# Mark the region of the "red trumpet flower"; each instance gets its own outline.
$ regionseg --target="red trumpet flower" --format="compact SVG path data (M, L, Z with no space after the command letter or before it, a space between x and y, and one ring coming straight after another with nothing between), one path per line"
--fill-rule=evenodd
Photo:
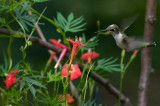
M16 79L16 76L11 73L17 73L19 71L17 70L13 70L15 71L11 71L7 76L5 83L6 83L6 87L9 88L13 83Z
M70 76L70 80L73 80L81 76L81 72L77 64L72 64L69 71ZM62 70L62 73L60 73L64 76L67 76L68 68L69 64L66 64Z
M99 57L99 53L94 52L96 51L90 51L89 49L89 52L83 54L80 59L84 60L88 60L88 65L91 61L91 59L95 59L95 58Z
M81 45L86 46L88 45L84 44L80 43L81 42L76 39L75 41L74 41L70 39L66 39L69 41L73 44L73 46L71 56L70 63L69 64L71 65L76 52L77 47Z

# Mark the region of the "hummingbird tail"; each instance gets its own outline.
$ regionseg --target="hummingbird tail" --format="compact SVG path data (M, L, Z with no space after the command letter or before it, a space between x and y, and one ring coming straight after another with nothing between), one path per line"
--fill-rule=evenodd
M146 46L149 47L156 46L156 43L154 42L152 42L148 45Z

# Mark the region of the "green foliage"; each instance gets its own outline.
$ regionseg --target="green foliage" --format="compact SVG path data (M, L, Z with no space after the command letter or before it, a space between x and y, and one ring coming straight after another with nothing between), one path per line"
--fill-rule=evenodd
M86 50L91 49L91 50L95 48L96 45L98 45L98 41L100 40L96 40L96 36L94 36L87 41L86 40L85 34L84 33L81 39L81 43L83 43L87 45L88 46L79 46L80 49L82 49Z
M7 73L8 73L8 63L8 59L5 53L3 53L4 60L4 64L1 64L0 67L0 76L4 76L6 72ZM21 62L17 62L12 68L11 66L11 70L9 70L10 71L12 71L16 69L19 69L20 63Z
M47 82L59 81L61 78L61 72L56 73L52 74L50 70L47 74L47 78L49 79Z
M55 23L60 27L66 32L77 32L85 30L86 29L81 27L83 27L87 24L85 23L81 24L84 19L81 15L79 18L75 19L74 18L74 14L72 13L69 14L66 20L65 17L59 12L57 12L57 19L54 18Z
M98 69L103 70L109 72L113 72L114 71L118 72L122 72L124 71L120 69L120 65L119 64L115 64L115 63L117 60L118 59L114 59L111 57L107 59L104 59L106 58L98 60L97 63L96 70L100 70Z
M9 9L9 5L6 4L5 1L1 1L0 4L1 4L0 7L0 13L8 9Z
M8 70L8 60L6 55L5 54L4 52L3 54L4 60L4 64L0 65L0 76L4 76L5 72L6 74Z
M28 76L22 77L22 79L20 81L20 89L18 90L22 91L22 89L26 86L24 85L28 85L28 88L31 92L34 97L36 93L36 90L34 86L41 87L41 88L45 88L46 90L46 87L39 82L32 78L42 78L42 76L36 75L32 76ZM15 82L19 80L19 79L18 77L15 81Z
M63 96L60 97L60 95L56 95L54 98L48 97L50 98L46 98L42 97L42 101L41 99L40 102L45 103L47 105L59 105L57 104L61 105L59 104L63 105L65 101L65 100Z
M27 11L23 10L26 9L30 8L30 5L26 3L25 4L22 8L17 8L14 10L16 17L19 21L23 27L26 31L29 31L27 25L33 27L33 23L34 23L37 18L38 20L38 16L34 14L30 15L28 15Z

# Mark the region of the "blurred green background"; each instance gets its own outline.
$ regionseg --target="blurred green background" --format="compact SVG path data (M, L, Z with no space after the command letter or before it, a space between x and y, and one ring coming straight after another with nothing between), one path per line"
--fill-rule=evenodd
M99 19L101 23L101 29L105 29L108 25L113 24L120 25L124 19L138 14L138 16L134 23L132 24L126 32L130 36L134 36L142 38L144 33L144 21L146 5L146 0L52 0L42 3L34 4L34 8L40 12L42 12L45 7L48 7L44 14L46 16L52 19L56 16L57 12L61 12L66 18L71 11L75 14L75 17L83 16L85 18L85 22L87 22L86 29L84 32L88 40L91 36L95 36L94 32L97 31L97 27L96 23ZM159 37L160 29L160 16L159 12L160 8L160 1L157 0L157 19L155 27L154 40L156 42L157 46L153 48L153 55L152 64L154 72L151 74L150 81L148 97L148 106L159 106L160 104L159 97L160 99L160 82L159 84L160 76L160 71L159 67L160 63L159 59L160 57L160 35ZM134 61L128 69L125 75L123 86L123 93L128 97L129 97L134 106L137 105L138 86L141 67L140 52ZM100 58L108 58L110 57L119 58L118 62L120 61L120 57L121 49L117 47L114 40L112 36L100 35L99 40L99 44L96 48L96 52L100 53ZM39 70L43 69L49 56L47 50L36 45L33 45L27 49L27 61L30 62L33 69ZM58 39L62 36L58 34L54 26L42 19L40 22L45 24L40 26L47 39L52 38ZM18 39L15 39L12 48L12 52L13 64L22 59L22 56L20 50L20 46L24 44L24 42ZM108 106L112 106L117 103L117 99L111 95L108 91L99 84L96 84L101 86L100 89L103 104L107 104ZM1 48L0 57L0 64L3 64L3 59L2 52L7 50L8 38L2 38L0 41L0 50ZM109 76L110 81L118 88L119 88L120 73L111 73ZM69 36L73 37L82 35L81 31L80 33L75 33ZM131 54L127 52L125 60L127 62ZM38 36L35 31L34 36Z

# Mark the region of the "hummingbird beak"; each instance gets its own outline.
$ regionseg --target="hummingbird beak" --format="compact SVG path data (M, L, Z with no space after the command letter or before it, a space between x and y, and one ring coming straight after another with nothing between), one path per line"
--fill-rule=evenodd
M103 30L101 30L93 33L105 32L108 30L105 29Z

